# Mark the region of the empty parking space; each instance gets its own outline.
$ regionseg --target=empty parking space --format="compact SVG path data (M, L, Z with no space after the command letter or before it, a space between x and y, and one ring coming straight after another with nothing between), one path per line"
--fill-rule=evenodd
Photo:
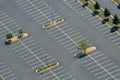
M5 80L18 80L18 78L16 74L14 74L14 72L6 65L2 59L0 59L0 75L2 75Z

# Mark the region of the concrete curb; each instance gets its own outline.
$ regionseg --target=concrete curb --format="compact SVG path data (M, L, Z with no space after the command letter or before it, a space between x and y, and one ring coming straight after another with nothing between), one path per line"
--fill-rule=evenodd
M118 3L113 0L112 1L114 4L118 5Z

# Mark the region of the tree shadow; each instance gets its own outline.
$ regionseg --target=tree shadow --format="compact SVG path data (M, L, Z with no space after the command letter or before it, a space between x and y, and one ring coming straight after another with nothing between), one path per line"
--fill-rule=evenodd
M88 55L86 54L84 54L80 56L77 58L81 59L85 57L86 56Z

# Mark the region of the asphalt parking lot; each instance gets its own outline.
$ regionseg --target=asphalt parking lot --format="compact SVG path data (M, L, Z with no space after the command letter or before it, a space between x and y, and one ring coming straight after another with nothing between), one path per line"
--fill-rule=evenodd
M81 33L77 33L79 31L76 31L76 33L75 34L71 32L75 32L73 27L67 23L66 22L64 23L62 25L62 23L53 28L50 28L48 31L51 36L65 48L72 53L76 51L77 50L74 43L75 43L75 40L76 42L78 37L78 41L80 39L82 39L84 38L83 35L79 34ZM28 11L32 10L35 10L30 8L30 10L29 9L26 10L26 6L23 5L28 5L23 2L17 4L19 5L27 12L33 17L33 19L37 19L32 16L39 14L36 12L38 11L39 13L40 15L40 13L44 15L44 17L40 19L44 20L45 18L49 19L47 20L49 21L51 18L52 17L49 18L49 16L52 16L51 15L50 11L51 11L53 10L49 7L47 6L49 5L45 6L41 7L36 5L43 4L44 6L45 2L41 1L40 3L36 1L36 4L35 2L31 3L33 2L29 2L37 11L34 11L34 12L32 11L32 13L28 12ZM109 76L108 78L111 79L110 75L111 76L113 76L112 79L115 79L113 75L116 75L114 74L110 74L112 73L107 71L109 70L106 70L103 66L102 64L102 66L97 62L97 66L98 64L101 68L102 67L103 70L105 70L101 72L105 72L104 71L107 72L108 73L104 76L100 76L99 75L98 79L101 78L105 78L107 79L105 76ZM94 22L101 21L96 18L98 17L92 17L91 15L92 18L87 19L89 20L86 21L92 21L92 22L89 23L93 24ZM81 12L77 12L81 14L83 12L84 14L85 10L86 12L87 14L91 14L92 13L87 13L88 12L89 12L89 11L81 7L83 10L84 11L79 10L77 10ZM93 61L95 61L92 63L96 63L97 59L96 61L93 57ZM40 22L44 22L42 21L37 23L41 24L45 24ZM99 60L98 61L103 60L107 58L104 58L102 59L102 58ZM106 63L110 61L111 60L105 60L106 62ZM115 68L119 70L119 68L116 68L116 65ZM77 4L79 3L75 3L73 5ZM34 16L38 18L39 15L38 16ZM76 38L71 38L73 36ZM74 34L75 35L70 35L70 34ZM30 6L27 6L28 9L29 7ZM60 15L57 15L54 17L58 16ZM106 65L110 65L109 63ZM35 12L36 13L35 15L34 13ZM48 21L45 20L46 21L45 23ZM92 20L93 19L94 19L94 21ZM98 22L97 25L99 24ZM48 13L47 11L48 9ZM55 14L57 14L56 12ZM84 16L85 15L86 15L85 13ZM89 15L89 17L91 16ZM88 16L86 17L88 18ZM106 26L105 24L104 26ZM102 31L101 29L100 31ZM78 34L78 36L76 35ZM92 64L91 62L90 64ZM38 8L39 7L41 8ZM43 10L44 9L46 10ZM74 50L71 50L72 49Z
M96 77L91 79L93 80L97 80L95 79L104 80L115 80L120 78L119 75L120 72L119 65L118 65L112 60L111 60L110 56L108 57L104 51L98 50L95 51L90 54L86 57L82 59L71 59L71 54L73 57L73 53L77 51L76 45L76 41L82 39L86 38L83 33L80 32L83 32L78 30L80 29L76 29L73 25L69 24L71 22L67 22L66 18L65 17L65 21L47 30L45 30L43 31L49 35L47 36L49 36L55 40L51 41L51 44L57 42L64 52L65 49L68 57L65 59L69 59L71 60L66 63L70 64L71 63L70 61L74 62L73 65L74 67L76 63L78 64L77 70L73 71L74 70L66 70L66 68L70 68L68 66L66 67L64 63L60 63L62 64L42 74L44 75L40 75L38 79L49 80L79 80L80 78L86 80L84 76L80 76L79 74L74 74L74 73L82 71L78 68L81 64L84 69L85 69L84 72L87 69L90 74L86 76L90 76L94 75ZM44 49L40 43L35 40L30 33L30 36L26 38L20 40L16 42L11 45L10 46L15 53L21 58L26 65L34 71L40 66L42 66L56 60L49 52L48 50ZM53 10L45 1L41 0L42 1L38 0L33 1L29 0L18 0L14 3L18 6L24 10L28 16L26 17L31 17L35 23L36 22L41 28L44 23L45 25L45 23L58 18L59 18L63 17L55 11L57 10ZM97 17L93 17L89 11L85 8L81 7L78 2L73 1L65 4L69 5L77 14L79 14L86 20L102 33L103 33L103 35L110 40L119 47L119 35L118 37L116 33L110 33L109 31L109 27L106 28L107 25L101 25L100 21ZM4 42L5 38L5 34L12 31L12 33L17 34L18 34L18 30L22 28L18 25L16 23L14 20L6 15L2 9L1 11L1 17L2 21L1 22L1 26L0 31L1 29L1 35L0 37ZM64 55L64 53L61 53L61 55ZM39 34L37 33L41 34L41 32L36 33ZM47 38L48 40L51 38ZM91 41L90 44L92 45ZM61 50L59 53L62 52ZM72 68L75 69L73 66ZM65 60L64 58L63 61ZM72 76L71 74L72 72Z

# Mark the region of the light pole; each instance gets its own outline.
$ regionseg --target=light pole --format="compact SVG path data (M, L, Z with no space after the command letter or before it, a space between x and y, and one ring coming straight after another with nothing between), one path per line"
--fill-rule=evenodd
M54 24L53 19L53 13L51 9L51 20L52 24Z
M45 62L47 66L47 55L45 55Z

